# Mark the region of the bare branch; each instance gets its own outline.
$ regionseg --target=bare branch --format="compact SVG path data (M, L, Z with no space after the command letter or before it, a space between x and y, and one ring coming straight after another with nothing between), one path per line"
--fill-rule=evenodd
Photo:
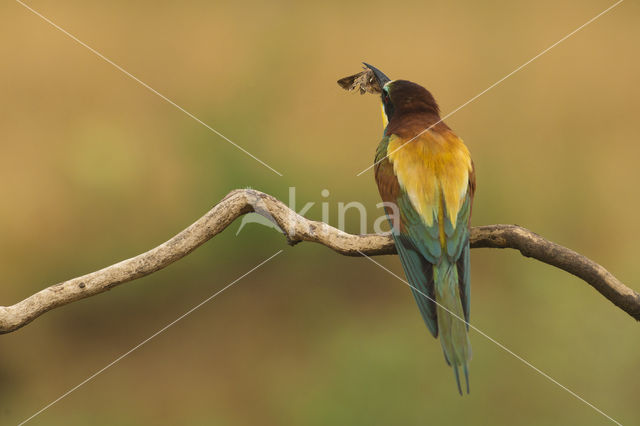
M108 290L118 285L150 274L163 268L185 256L229 226L236 218L252 211L257 212L275 222L283 231L290 246L302 241L320 243L343 255L360 256L359 251L369 256L395 253L395 246L389 234L352 235L339 230L324 223L306 219L287 207L284 203L271 196L255 190L246 189L232 191L206 214L190 226L166 242L144 253L94 272L50 286L11 306L0 307L0 333L7 333L22 327L49 310ZM569 249L549 241L526 229L515 225L491 225L471 228L471 246L475 248L511 248L519 250L524 256L533 258L564 270L586 281L610 301L636 319L640 321L640 294L626 286L600 265Z

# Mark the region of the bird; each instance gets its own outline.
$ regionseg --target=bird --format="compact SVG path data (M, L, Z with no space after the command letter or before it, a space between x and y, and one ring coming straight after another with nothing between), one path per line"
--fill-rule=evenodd
M391 80L376 67L363 63L372 72L379 86L382 105L384 132L376 151L374 167L375 178L391 228L391 232L401 263L422 317L432 335L440 340L446 362L453 368L458 391L462 395L460 369L464 375L467 395L469 391L469 362L471 358L471 344L468 336L470 303L470 221L476 185L474 164L466 144L441 120L439 107L431 93L421 85L405 80Z

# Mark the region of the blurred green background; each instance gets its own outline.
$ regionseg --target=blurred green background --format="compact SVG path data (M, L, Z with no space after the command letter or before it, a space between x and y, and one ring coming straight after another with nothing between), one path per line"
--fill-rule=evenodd
M297 203L316 202L307 217L321 219L320 202L328 202L334 226L338 202L361 201L375 213L378 196L371 172L354 176L371 163L382 130L377 99L344 93L334 81L357 71L364 59L392 77L414 80L432 90L446 114L612 4L608 1L300 2L61 2L33 0L31 6L284 174L279 177L14 2L1 4L0 207L0 304L9 305L50 284L101 268L155 246L197 219L232 189L250 186L286 200L289 186L297 187ZM306 243L290 249L277 232L251 223L236 237L239 220L215 239L169 268L101 295L54 310L17 332L0 336L0 424L17 424L278 250L285 252L34 419L30 424L53 425L202 425L453 424L500 425L608 424L608 420L473 331L472 394L460 398L438 342L431 338L405 285L367 260L343 257L323 247ZM479 180L472 224L518 223L590 257L638 290L639 183L638 157L640 6L629 0L447 120L472 150ZM579 279L512 251L472 250L472 323L625 425L640 423L640 331L636 322ZM402 270L395 256L376 259L399 274ZM360 230L354 212L346 230Z

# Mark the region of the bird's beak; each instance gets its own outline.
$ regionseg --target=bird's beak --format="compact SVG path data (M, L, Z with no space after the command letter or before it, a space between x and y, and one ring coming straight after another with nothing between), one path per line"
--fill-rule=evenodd
M383 88L385 84L391 81L387 76L378 69L377 68L373 66L363 62L363 64L373 72L376 79L381 89Z

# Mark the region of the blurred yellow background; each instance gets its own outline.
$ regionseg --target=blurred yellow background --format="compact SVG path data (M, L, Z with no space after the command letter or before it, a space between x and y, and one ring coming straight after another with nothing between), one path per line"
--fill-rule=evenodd
M320 201L329 203L334 226L337 202L361 201L374 212L378 197L371 171L357 178L355 174L371 164L382 129L377 99L344 93L334 81L358 70L363 59L391 76L421 83L432 91L446 114L612 4L608 1L300 2L61 2L33 0L31 6L285 175L279 177L18 4L5 1L0 7L1 100L0 105L0 231L1 305L9 305L48 285L101 268L155 246L197 219L232 189L250 186L286 200L289 186L297 187L297 205L317 202L306 216L321 219ZM289 249L278 232L250 224L236 237L238 223L172 267L104 294L52 311L17 332L0 336L0 424L17 424L278 250L285 252L34 419L33 425L257 425L409 425L444 424L504 425L608 424L605 418L473 331L470 395L460 398L438 342L430 336L405 285L367 260L344 257L308 242ZM448 119L448 124L465 140L474 157L478 181L473 224L517 223L593 258L637 290L640 227L638 116L640 111L639 4L627 1ZM472 323L625 425L640 423L640 334L636 322L579 279L513 251L472 250ZM399 274L402 270L395 256L376 259ZM355 213L346 229L359 231Z

